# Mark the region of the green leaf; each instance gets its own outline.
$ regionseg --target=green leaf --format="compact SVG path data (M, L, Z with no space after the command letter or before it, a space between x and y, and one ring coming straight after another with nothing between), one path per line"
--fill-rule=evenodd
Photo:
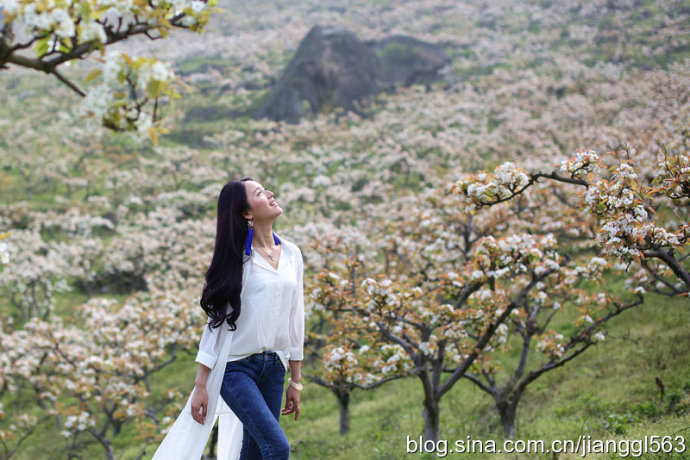
M153 81L149 83L147 90L149 97L154 98L158 98L160 94L161 86L161 82L157 81Z
M88 74L85 80L87 83L92 81L99 77L103 73L102 69L94 69Z
M82 2L80 5L80 14L83 20L87 22L90 17L90 11L89 4L86 2Z
M158 140L158 135L155 128L153 127L149 127L148 129L149 135L154 145L156 145Z
M37 41L36 47L37 55L40 57L48 53L49 49L49 41L50 41L49 37L47 37Z

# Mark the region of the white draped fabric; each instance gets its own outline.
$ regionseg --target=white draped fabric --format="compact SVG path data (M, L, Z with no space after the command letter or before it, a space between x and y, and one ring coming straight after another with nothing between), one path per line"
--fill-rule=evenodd
M218 460L235 460L239 457L242 441L242 425L240 421L220 397L220 393L226 362L222 361L210 370L207 382L208 402L208 413L215 416L206 418L205 422L202 426L191 417L191 393L185 406L153 456L153 460L198 460L202 456L213 426L217 419L219 424L218 449ZM221 356L227 355L230 349L232 338L232 332L221 326L218 340L222 343Z

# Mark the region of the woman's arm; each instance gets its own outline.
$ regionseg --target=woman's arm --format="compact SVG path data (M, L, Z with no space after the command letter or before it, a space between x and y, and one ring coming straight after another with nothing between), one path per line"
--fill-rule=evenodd
M194 420L203 425L206 419L208 407L208 395L206 387L208 377L211 369L202 364L199 364L196 378L195 379L195 388L192 396L191 407L192 416Z
M225 323L221 324L218 328L210 328L207 321L206 325L203 330L201 339L199 344L199 348L196 356L195 361L209 368L213 368L219 355L222 344L220 340L220 327L226 327Z
M195 360L199 363L198 368L197 375L195 379L195 386L191 402L191 410L193 419L201 424L205 423L208 410L208 396L206 386L208 377L212 368L215 364L221 345L220 340L219 328L209 328L207 323L203 330L198 352Z
M225 327L225 323L221 324L218 328L208 328L208 319L203 331L195 361L199 363L191 405L192 416L194 420L203 425L207 416L208 406L208 396L206 388L207 380L211 370L215 365L222 346L221 340L220 327Z
M304 312L303 276L304 266L301 252L295 245L296 251L296 275L297 283L295 291L293 294L291 309L289 317L289 335L290 339L289 358L289 367L292 384L288 385L286 392L286 403L285 408L281 411L282 415L294 413L297 421L299 414L300 395L301 385L301 362L303 358L303 349L305 325ZM299 391L296 387L300 387Z
M296 287L293 293L291 307L289 317L289 335L290 339L289 356L290 360L299 361L303 360L303 347L305 331L305 317L303 276L304 268L303 259L300 250L295 246L297 250L296 259Z
M285 408L281 411L281 415L287 415L293 413L295 414L295 420L297 420L300 412L300 390L298 390L291 384L289 384L286 393L286 401ZM289 360L290 378L292 382L299 386L301 379L301 361L293 360Z

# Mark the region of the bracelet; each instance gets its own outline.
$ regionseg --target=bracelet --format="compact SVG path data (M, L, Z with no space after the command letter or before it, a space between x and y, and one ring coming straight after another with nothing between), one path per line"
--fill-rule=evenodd
M288 380L289 385L299 391L302 391L304 387L301 383L295 382L289 377Z

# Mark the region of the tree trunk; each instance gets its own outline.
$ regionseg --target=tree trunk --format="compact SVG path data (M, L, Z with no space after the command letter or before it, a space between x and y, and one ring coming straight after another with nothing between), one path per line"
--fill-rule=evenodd
M113 436L118 436L116 435L120 434L122 426L122 422L117 419L114 419L113 421L113 425L112 429L113 433Z
M350 395L350 391L346 390L339 389L335 389L334 392L337 398L339 406L340 416L340 434L343 435L347 434L349 432L350 424L349 409Z
M115 452L113 452L113 447L109 442L107 445L103 443L103 447L105 450L105 457L109 460L115 460Z
M496 407L499 412L504 431L504 439L515 439L515 419L516 415L517 401L496 400Z
M89 428L88 431L95 437L105 450L106 458L108 460L115 460L115 457L111 442L105 437L92 428Z
M432 395L425 396L423 414L425 421L425 440L431 440L436 441L439 439L440 431L440 413L438 401L435 401Z
M436 397L436 392L432 377L426 364L424 364L424 370L418 374L422 384L424 392L423 409L422 413L425 421L425 440L437 441L440 434L440 415L439 400L441 399Z

